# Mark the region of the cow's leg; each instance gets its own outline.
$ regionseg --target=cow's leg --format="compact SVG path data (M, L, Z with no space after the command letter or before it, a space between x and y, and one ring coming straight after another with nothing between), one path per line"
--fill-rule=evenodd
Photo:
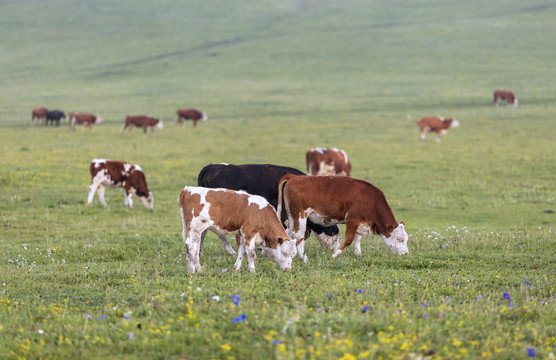
M245 254L245 239L242 235L241 237L240 244L238 248L238 256L235 263L234 268L237 272L238 271L240 270L244 254Z
M219 235L219 237L224 247L226 252L231 255L235 254L235 252L228 241L227 237L223 235Z
M103 184L99 184L97 191L99 199L102 205L105 207L107 206L104 195L105 191L105 187Z
M95 192L96 192L100 184L94 181L91 184L88 189L89 190L87 203L88 203L89 206L92 205L93 200Z
M362 236L360 233L356 233L354 239L354 253L356 256L360 256L362 254L361 249L361 242Z
M349 222L346 222L346 228L345 237L343 242L334 252L331 258L335 258L341 254L345 247L349 246L353 241L355 237L357 232L358 224L357 225Z
M421 131L421 133L420 137L421 141L425 141L425 135L426 131Z
M133 208L133 203L132 198L133 194L130 189L125 189L125 199L124 203L126 207Z
M204 254L203 253L203 248L204 240L206 236L208 230L204 230L201 234L200 240L200 244L199 255L201 258Z
M184 229L183 235L186 246L187 251L188 271L192 273L201 271L201 268L199 260L200 242L200 235L192 230L187 234L186 230Z
M437 143L441 141L440 137L440 133L438 131L436 134L436 141Z
M297 246L298 254L302 262L306 263L309 261L304 248L306 229L307 223L307 219L305 218L300 218L298 223L298 227L297 231L291 233L293 234L292 238L295 238ZM295 223L294 225L294 231L295 229Z
M256 252L255 246L257 238L258 235L256 235L251 239L246 241L245 249L247 253L248 261L248 268L250 272L255 272L255 268Z

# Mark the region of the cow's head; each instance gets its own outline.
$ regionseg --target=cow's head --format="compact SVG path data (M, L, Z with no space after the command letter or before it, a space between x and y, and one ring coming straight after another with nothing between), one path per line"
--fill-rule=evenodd
M519 106L518 105L518 99L516 98L514 98L513 105L515 107Z
M340 236L340 231L339 226L335 225L328 227L319 227L319 229L315 229L315 234L320 243L322 247L326 249L333 250L337 248L340 244L341 234ZM318 231L322 229L322 233Z
M451 128L459 127L460 125L460 123L455 119L450 119L452 120L450 125L450 129Z
M386 244L390 249L392 251L397 254L401 255L405 255L409 254L407 245L408 239L408 234L406 233L404 224L402 221L394 230L392 225L389 225L389 230L393 229L391 232L389 237L385 237L382 233L381 236Z
M202 112L202 119L203 121L207 121L208 120L208 116L206 112Z
M159 120L156 126L157 128L162 129L163 129L163 121L161 120Z
M154 198L153 193L151 192L149 192L148 197L142 196L140 198L142 205L148 208L153 208Z
M291 269L292 260L296 256L297 252L296 241L288 238L284 239L278 237L277 242L276 250L270 247L263 247L263 252L273 261L278 264L282 270L287 271Z
M95 121L95 122L93 123L98 124L102 123L102 118L100 116L96 116Z

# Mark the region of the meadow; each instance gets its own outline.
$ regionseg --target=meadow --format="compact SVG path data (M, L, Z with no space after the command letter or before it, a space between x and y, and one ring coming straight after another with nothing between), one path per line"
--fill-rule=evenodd
M556 5L542 1L360 1L216 1L182 3L168 0L124 2L68 0L0 2L0 125L2 134L0 144L0 359L146 358L167 359L497 359L554 358L556 343L556 235L555 67ZM360 258L349 248L336 260L312 238L307 241L308 265L296 258L289 273L260 255L254 273L233 271L235 257L226 254L215 234L208 234L201 274L188 274L177 198L184 185L196 185L198 172L208 163L270 163L305 169L305 151L314 146L338 147L349 153L353 177L366 179L383 190L397 220L405 222L409 236L409 256L391 254L378 236L364 237ZM126 160L141 165L154 198L154 209L124 207L123 189L106 189L107 207L86 204L90 162L94 158ZM91 131L70 131L66 121L59 127L43 127L30 121L33 106L98 113L104 121ZM421 143L417 126L412 119L433 115L456 118L462 124L435 143L432 133ZM164 128L151 134L119 132L128 113L147 113L164 119ZM176 108L195 107L208 113L209 121L181 128L172 122ZM515 90L520 106L492 105L492 91L497 88Z

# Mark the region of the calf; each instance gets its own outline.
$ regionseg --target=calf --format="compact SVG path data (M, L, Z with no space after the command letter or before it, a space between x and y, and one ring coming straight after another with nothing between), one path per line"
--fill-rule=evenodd
M39 108L34 108L32 111L32 117L31 121L33 122L35 119L40 120L42 120L43 126L45 123L46 119L46 115L48 111L48 109L43 107L37 107Z
M192 120L193 122L193 126L196 127L197 122L200 120L204 121L208 120L208 118L206 112L201 112L195 109L178 109L176 113L177 117L176 122L179 124L184 124L184 120Z
M53 127L55 122L58 127L60 123L60 119L65 118L66 118L66 114L63 111L59 110L50 110L46 112L46 125L48 125L49 120L50 122Z
M98 124L102 122L102 118L99 116L91 114L75 112L70 112L69 114L70 124L70 128L75 131L75 125L78 124L83 124L91 130L92 130L93 123L94 124Z
M193 273L201 271L199 256L201 245L201 234L209 229L219 235L241 234L241 241L238 251L238 256L234 268L239 272L244 254L247 253L249 271L254 272L256 255L255 250L257 246L262 246L264 252L284 270L290 270L292 261L296 254L296 247L295 242L289 239L274 209L264 198L243 192L224 189L211 189L200 187L191 187L185 186L180 195L180 211L183 227L183 236L187 249L188 270Z
M421 141L425 141L425 136L426 132L436 132L436 142L440 142L441 135L446 134L450 128L460 127L460 123L455 119L445 119L442 117L424 117L416 121L418 126L419 126L421 134Z
M306 224L309 219L324 226L342 223L347 224L343 243L334 252L331 258L336 258L348 246L355 240L355 255L361 255L360 243L362 235L371 233L380 235L386 244L395 254L408 254L407 242L408 237L403 224L397 222L381 190L366 181L347 177L321 176L298 176L289 174L280 179L279 190L278 211L281 211L281 197L289 219L288 236L297 239L298 253L303 262L308 261L304 248L304 237Z
M328 148L316 147L307 151L306 156L306 162L308 175L315 175L319 176L323 175L342 176L350 176L351 166L346 151L335 148Z
M97 190L99 199L102 205L106 207L107 205L104 197L105 185L112 187L121 187L125 189L125 199L124 203L126 207L133 208L132 196L136 194L143 205L148 208L153 208L153 194L148 189L144 174L140 166L131 164L127 162L101 159L93 159L90 165L90 171L92 182L89 188L88 201L88 205L92 205L94 195Z
M498 101L501 99L506 100L508 104L512 103L514 107L518 107L518 100L515 96L513 92L509 91L501 90L496 90L495 89L494 94L493 104L498 105Z
M276 209L278 202L278 184L281 178L288 173L298 175L304 175L302 172L294 168L267 164L245 164L241 165L221 164L209 164L202 169L198 176L198 186L213 188L225 188L233 190L242 190L254 195L258 195L264 198ZM337 225L325 227L308 220L306 237L309 237L310 231L314 232L322 247L332 249L338 246L340 237L340 230ZM220 239L224 245L228 253L233 254L233 250L230 246L225 236L220 236ZM287 218L286 212L282 211L280 216L283 223Z
M138 127L142 127L145 134L149 128L153 132L155 127L160 128L158 129L163 129L163 124L162 120L149 116L143 115L128 115L125 120L125 122L120 132L123 133L127 127L131 133L133 126Z

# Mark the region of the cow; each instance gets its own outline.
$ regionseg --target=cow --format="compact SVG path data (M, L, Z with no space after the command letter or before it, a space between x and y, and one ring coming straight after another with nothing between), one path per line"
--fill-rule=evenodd
M195 109L178 109L176 112L177 116L176 121L179 124L184 124L184 120L192 120L193 122L193 126L196 127L196 125L199 120L206 121L208 120L207 113L205 112L201 112Z
M69 112L70 128L71 130L75 130L75 124L83 124L91 130L92 130L93 124L98 124L102 122L102 118L99 116L91 114L75 112Z
M397 222L387 201L382 191L366 181L342 176L308 176L287 174L279 181L278 213L283 203L288 216L288 235L297 242L298 254L304 263L308 261L304 247L306 223L310 220L321 225L326 226L342 223L347 224L343 243L333 251L332 259L338 257L345 248L355 241L355 255L361 255L361 239L363 234L379 234L392 252L399 254L409 254L407 244L408 238L404 223Z
M274 209L264 198L241 191L218 188L191 187L185 186L180 195L180 211L183 227L182 236L187 248L188 271L192 273L201 271L200 261L201 233L211 230L220 236L237 234L241 234L241 242L238 251L238 256L234 266L236 271L240 270L243 257L247 252L249 272L254 272L256 255L255 250L257 246L262 246L263 252L269 256L271 260L279 264L282 270L290 270L292 261L296 254L296 243L288 237Z
M304 175L304 173L297 169L289 167L267 164L252 164L234 165L222 163L223 164L209 164L202 169L198 176L198 186L210 188L225 188L233 190L243 190L250 194L262 196L276 209L278 200L278 184L281 178L288 173L298 175ZM308 221L306 238L310 236L310 231L314 232L322 247L329 249L333 249L339 245L340 234L340 230L337 225L326 227ZM220 236L220 240L224 244L226 251L230 254L234 253L225 236ZM281 222L285 222L287 218L285 211L280 214Z
M48 125L49 120L50 122L53 127L55 122L58 127L60 123L60 119L65 118L66 118L66 114L63 111L59 110L50 110L46 112L46 125Z
M498 101L501 99L506 100L508 104L512 103L514 107L518 107L518 100L515 96L513 92L509 91L501 90L496 90L495 89L494 94L493 104L498 105Z
M37 107L39 108L34 108L32 111L32 117L31 122L34 122L35 119L40 120L42 120L43 126L45 123L46 119L46 115L48 111L48 109L43 107Z
M351 166L346 151L335 148L328 148L316 147L306 151L306 162L308 175L314 175L319 176L323 175L342 176L350 176Z
M107 206L104 196L105 189L105 185L112 187L122 187L125 191L125 199L124 204L126 207L133 208L132 195L137 195L143 205L148 208L153 208L154 197L148 188L143 171L139 165L121 161L98 159L93 159L90 164L91 184L89 187L88 200L88 206L92 205L94 195L97 190L100 203L105 207Z
M432 116L428 117L424 117L416 121L421 133L421 141L425 141L425 136L426 132L436 132L436 142L440 142L441 135L446 134L450 128L460 127L460 123L455 119L446 119L442 117L435 117Z
M162 120L150 116L144 115L128 115L125 120L125 122L122 128L120 133L124 132L127 127L131 133L133 126L138 127L142 127L145 134L149 128L153 132L155 127L160 128L158 129L163 129L163 124Z

